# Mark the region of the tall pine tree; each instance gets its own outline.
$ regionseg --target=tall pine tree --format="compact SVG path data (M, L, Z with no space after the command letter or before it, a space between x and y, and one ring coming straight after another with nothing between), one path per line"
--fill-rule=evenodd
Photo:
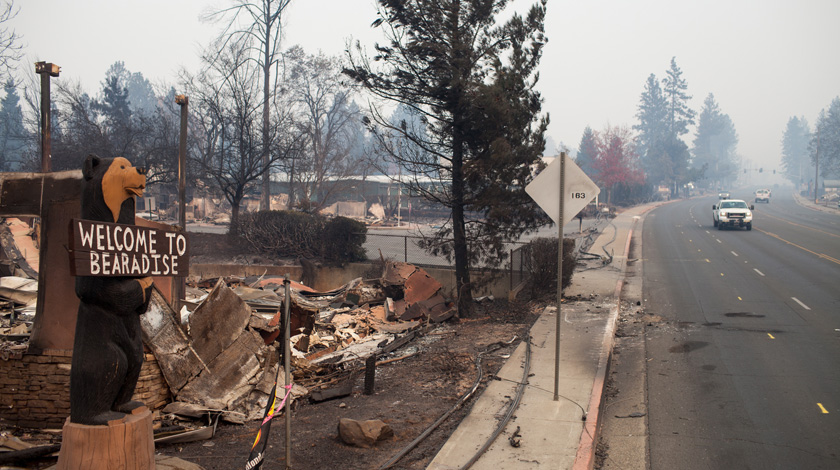
M642 167L650 182L660 183L665 177L661 170L662 147L668 136L667 119L667 103L659 82L654 74L650 74L645 84L645 88L641 95L636 116L640 122L632 127L638 132L638 145L637 150L641 160ZM669 162L668 167L672 166Z
M425 136L414 133L409 127L395 126L376 108L371 109L370 127L384 155L403 169L403 175L414 175L412 189L447 208L452 216L426 245L431 251L451 254L454 259L459 312L466 315L472 302L470 267L480 263L498 263L506 255L504 243L543 222L541 213L523 190L531 178L531 167L540 164L548 118L540 117L542 99L536 89L536 71L546 39L544 35L545 0L531 7L526 16L515 14L504 24L497 24L498 17L508 4L508 0L378 0L380 18L374 24L385 28L390 43L376 46L376 55L372 60L365 56L360 46L349 57L351 64L346 73L378 98L410 106L421 114L426 128ZM409 159L401 155L390 136L396 134L421 147L424 151ZM439 190L431 191L420 182L422 177L435 178Z
M645 89L641 95L636 116L640 122L632 127L638 132L640 161L648 182L660 185L667 185L671 190L672 195L676 195L679 187L690 180L697 173L689 170L690 156L687 146L680 137L689 131L687 127L694 124L694 111L689 108L688 101L692 98L687 93L687 84L674 58L671 58L671 68L666 71L666 77L659 82L653 73L649 76L645 84Z
M808 153L808 144L811 137L811 133L807 120L803 117L799 117L793 116L788 121L781 141L782 151L781 164L783 173L785 177L799 188L815 173L811 164Z
M822 110L818 118L815 134L811 138L809 147L812 164L817 164L817 156L818 160L820 177L834 179L840 177L840 96L832 100L827 110Z
M117 74L112 72L106 76L105 80L102 85L102 98L94 103L94 109L98 111L104 119L108 128L113 132L117 132L128 125L132 115L127 87L121 82L120 78Z
M737 153L738 136L733 123L728 115L722 113L712 93L705 98L700 115L693 143L694 167L706 167L706 177L710 179L712 184L718 187L731 185L736 179L738 170Z
M696 113L688 106L688 102L692 97L687 94L687 82L682 76L682 72L676 63L675 57L672 57L670 69L666 71L666 78L663 79L663 92L667 105L667 112L666 121L669 133L678 137L688 133L688 126L694 125L694 117Z
M0 171L18 171L23 170L27 147L28 135L23 122L23 115L20 105L20 99L14 82L10 77L4 84L5 97L0 102Z
M598 154L598 149L597 136L590 126L587 126L584 130L575 160L576 164L590 177L594 176L595 172L593 164Z

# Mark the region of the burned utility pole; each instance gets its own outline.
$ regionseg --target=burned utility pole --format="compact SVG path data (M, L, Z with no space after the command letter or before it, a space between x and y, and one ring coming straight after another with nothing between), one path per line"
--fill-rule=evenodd
M50 96L50 77L59 77L60 69L58 65L41 61L35 63L35 69L36 73L41 75L41 124L40 128L41 134L41 171L46 173L51 171L51 120L50 111L51 107Z
M175 101L180 107L180 131L179 144L178 167L179 208L179 224L182 229L186 231L185 203L186 196L185 192L186 172L186 147L188 114L188 97L184 95L175 95Z
M179 216L179 225L184 234L186 234L186 209L185 205L186 195L186 155L187 149L186 145L188 117L188 97L182 94L175 96L175 102L180 106L180 126L179 147L178 162ZM176 311L180 311L181 307L181 300L185 295L186 289L184 277L176 280L174 284L172 304Z

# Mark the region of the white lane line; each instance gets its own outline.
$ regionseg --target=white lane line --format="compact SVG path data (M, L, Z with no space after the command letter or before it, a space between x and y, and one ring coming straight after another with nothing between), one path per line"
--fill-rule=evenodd
M704 231L708 234L710 233L708 230Z
M736 252L732 251L731 252L732 254L737 257L739 256Z
M754 271L760 275L760 276L765 277L765 274L760 271L759 270L754 268Z
M811 310L810 308L798 299L795 297L791 297L792 299L793 300L806 310Z
M722 243L720 239L716 239L716 240L718 243Z

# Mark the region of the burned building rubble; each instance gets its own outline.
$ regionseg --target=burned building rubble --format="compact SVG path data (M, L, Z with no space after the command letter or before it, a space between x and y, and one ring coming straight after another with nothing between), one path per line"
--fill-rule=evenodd
M221 412L224 419L236 422L259 418L264 409L280 363L276 345L280 335L284 288L279 278L247 279L215 279L211 289L208 281L199 282L190 292L187 306L176 316L157 295L143 321L144 333L172 392L174 404L166 408L173 411L189 403L191 411L197 407ZM352 373L371 355L380 355L395 343L426 324L445 321L455 315L454 305L442 299L442 286L422 269L405 263L388 263L382 278L365 280L358 278L330 292L319 292L293 281L290 288L291 371L294 377L293 400L305 396L316 399L323 396L322 391L336 383L338 377Z
M147 357L135 397L164 416L177 415L199 417L212 413L231 423L261 418L282 361L280 357L284 287L282 278L247 278L230 277L189 281L182 311L174 311L163 294L155 288L148 311L141 318ZM445 299L442 285L421 268L401 262L388 262L378 279L357 278L334 290L322 293L294 281L290 283L292 398L319 401L341 395L333 390L339 385L346 390L347 378L363 369L367 357L381 358L408 342L430 324L443 322L455 315L455 304ZM27 354L27 341L33 318L22 313L33 309L32 279L9 276L0 279L0 301L6 304L0 349L0 366L4 391L0 396L0 417L8 423L28 427L58 427L67 416L71 351L53 351L39 355Z

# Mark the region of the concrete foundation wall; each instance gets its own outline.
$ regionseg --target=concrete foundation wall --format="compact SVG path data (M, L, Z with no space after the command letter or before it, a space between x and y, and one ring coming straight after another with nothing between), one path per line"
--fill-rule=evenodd
M271 277L282 276L288 273L293 281L300 282L304 270L299 266L241 265L201 264L192 264L190 268L190 277L204 279L219 277L234 276L244 277L253 276L262 276ZM319 267L315 276L315 282L311 287L319 291L329 291L337 288L356 278L365 277L365 273L371 270L372 263L350 263L342 267L333 267L323 266ZM497 298L506 298L510 289L510 275L506 272L483 288L474 289L473 293L474 297L492 295ZM425 271L443 285L446 296L454 299L456 285L455 272L453 268L445 268L423 267ZM471 275L476 285L483 277L479 271L473 271Z

